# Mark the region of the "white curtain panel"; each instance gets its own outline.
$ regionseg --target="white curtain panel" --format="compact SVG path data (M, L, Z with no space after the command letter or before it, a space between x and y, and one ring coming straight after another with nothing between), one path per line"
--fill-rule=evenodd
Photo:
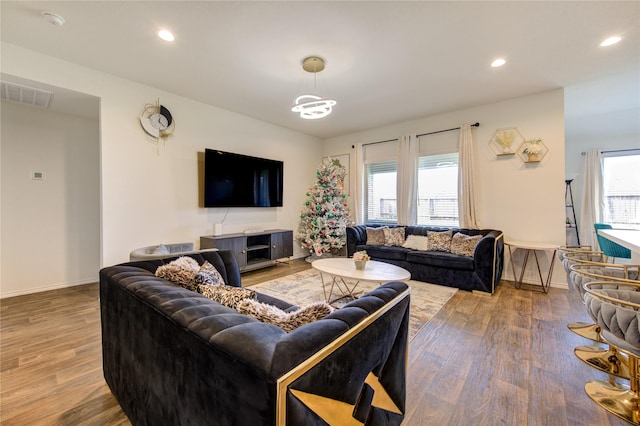
M461 124L459 146L458 188L458 198L459 224L461 228L479 229L479 226L476 215L474 160L474 150L470 124Z
M398 141L398 146L397 187L397 212L399 225L415 225L417 221L417 188L418 156L419 156L417 136L415 134L401 136Z
M598 247L593 223L605 221L604 213L605 209L603 191L603 185L602 162L600 150L587 151L585 157L585 168L583 189L582 204L580 211L579 228L579 234L581 237L581 243L591 245L594 249Z
M355 193L354 218L356 224L364 224L364 151L362 142L355 145L355 163L356 167L355 174L355 181L352 187Z

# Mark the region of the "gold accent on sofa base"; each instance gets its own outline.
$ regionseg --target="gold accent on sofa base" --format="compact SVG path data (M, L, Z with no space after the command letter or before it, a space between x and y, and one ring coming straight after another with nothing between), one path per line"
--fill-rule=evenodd
M495 283L496 275L496 264L497 250L498 240L502 239L503 241L503 246L504 244L504 234L501 232L499 236L495 238L494 243L494 249L493 247L494 256L492 276L491 289L490 295L491 295L495 292L496 282ZM503 258L503 271L504 269L504 256Z
M360 426L365 424L353 418L354 406L350 404L340 401L293 389L289 389L291 393L329 425Z
M289 389L289 385L304 374L341 347L375 321L377 320L411 294L411 288L407 288L406 290L374 312L323 348L291 370L279 378L276 385L276 425L281 426L286 425L286 400ZM405 363L407 362L408 350L405 353Z
M365 381L374 391L372 406L374 406L388 411L402 415L402 412L393 401L389 395L386 390L379 381L379 378L372 373L374 372L370 372Z

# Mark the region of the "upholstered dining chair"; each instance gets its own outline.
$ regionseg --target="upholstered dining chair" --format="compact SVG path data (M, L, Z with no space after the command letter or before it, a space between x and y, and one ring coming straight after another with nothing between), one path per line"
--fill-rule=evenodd
M610 345L602 337L602 326L596 322L595 324L583 323L573 323L568 325L569 329L579 335L600 344L604 344L604 347L600 345L585 345L574 348L574 353L576 357L591 367L608 374L626 379L630 377L628 356ZM613 265L605 263L586 263L574 263L568 282L574 287L578 289L583 300L586 294L585 286L593 282L599 282L598 288L615 290L621 287L630 286L640 288L640 281L633 279L628 279L629 276L637 278L637 269L628 265Z
M562 246L558 248L558 256L567 275L567 281L570 287L579 294L582 301L583 293L581 287L574 284L571 278L571 267L577 263L599 263L604 260L604 256L602 252L592 250L590 246ZM600 329L596 324L579 321L567 324L568 329L582 337L596 342L600 342Z
M591 245L563 245L558 247L556 251L558 260L562 262L564 258L568 255L572 253L590 252L594 250Z
M628 358L629 368L629 384L622 383L612 380L605 381L599 380L593 380L585 383L585 391L594 402L612 414L632 424L640 425L640 376L639 372L640 362L640 334L639 330L640 314L640 283L620 283L616 289L605 288L609 282L592 281L584 285L585 291L585 304L588 313L597 324L602 327L602 339Z
M558 253L558 257L565 271L569 276L571 265L576 262L604 262L604 253L600 251L591 249L590 245L584 248L566 247L559 247L557 251Z
M595 223L594 226L599 246L606 256L613 258L614 263L616 258L620 258L631 259L631 251L628 249L610 240L605 237L600 235L598 231L601 229L614 229L611 225L603 223Z

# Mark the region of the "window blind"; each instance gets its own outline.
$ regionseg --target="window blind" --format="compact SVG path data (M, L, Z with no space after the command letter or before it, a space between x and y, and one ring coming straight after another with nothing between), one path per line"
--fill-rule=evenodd
M417 223L425 225L458 226L459 222L458 211L458 153L443 154L419 157L418 165L418 212Z
M605 209L605 220L615 227L640 229L640 175L637 171L640 166L640 150L628 150L621 152L603 153L603 182Z
M366 196L365 205L367 205L365 223L397 223L397 190L396 186L397 178L397 161L387 161L367 164L365 169L366 175Z

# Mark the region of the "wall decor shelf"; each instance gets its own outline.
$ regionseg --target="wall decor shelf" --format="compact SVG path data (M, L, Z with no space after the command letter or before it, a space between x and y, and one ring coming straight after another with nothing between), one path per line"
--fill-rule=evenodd
M498 157L507 156L511 156L516 154L516 148L524 142L524 138L516 127L510 127L506 128L500 128L496 130L489 141L489 146L492 152Z
M519 147L517 151L519 157L526 163L537 163L541 161L545 157L548 152L548 149L542 140L538 138L524 141Z

